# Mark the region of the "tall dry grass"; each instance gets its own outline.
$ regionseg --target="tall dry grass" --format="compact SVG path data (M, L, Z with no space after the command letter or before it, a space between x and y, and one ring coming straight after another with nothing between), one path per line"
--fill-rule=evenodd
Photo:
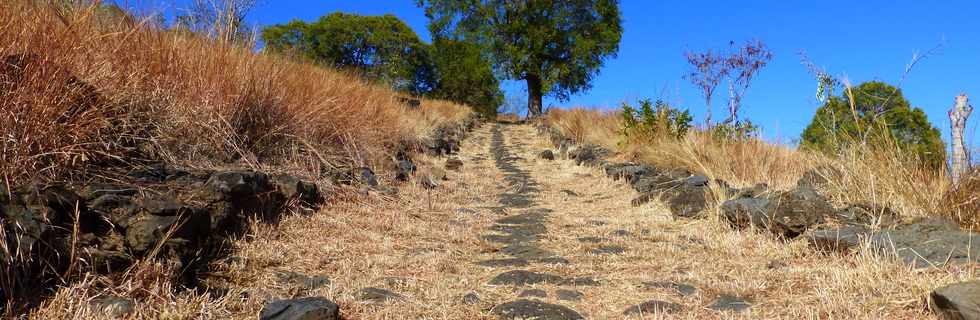
M249 46L164 28L150 20L106 15L97 5L69 7L43 1L13 0L0 2L0 156L0 176L11 183L38 178L67 178L95 165L160 159L185 165L206 166L234 163L260 167L288 162L297 164L310 172L319 172L321 168L348 164L378 166L398 144L416 142L421 134L442 123L463 118L469 111L466 107L439 101L425 101L420 110L409 110L392 90L363 83L352 76L272 54L258 54Z
M639 161L667 168L684 168L726 181L736 186L751 186L757 183L765 183L775 189L791 189L808 170L829 180L822 192L839 204L856 203L873 203L887 206L907 216L947 215L952 213L948 205L944 205L943 196L950 188L944 173L921 165L911 157L904 155L895 144L875 145L855 144L835 157L756 139L732 140L720 140L703 130L691 130L683 140L666 137L633 137L626 139L620 134L621 116L618 112L600 111L579 108L568 110L555 109L549 112L545 120L551 126L558 128L563 134L580 142L594 143L618 151L623 160Z

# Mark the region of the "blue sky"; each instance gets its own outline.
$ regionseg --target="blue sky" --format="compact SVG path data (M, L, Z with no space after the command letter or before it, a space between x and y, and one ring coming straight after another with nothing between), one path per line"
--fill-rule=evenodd
M958 92L973 94L980 100L980 3L968 1L838 1L674 1L620 0L625 30L617 58L608 60L593 84L593 89L563 102L546 99L545 105L617 108L624 101L634 101L641 98L663 98L692 111L698 121L702 120L705 106L697 90L681 76L689 69L683 56L684 50L724 49L730 40L741 41L756 38L766 42L774 53L774 59L759 75L745 97L741 115L762 126L768 139L792 143L807 125L819 105L814 99L816 83L800 63L798 52L804 49L811 60L836 75L846 75L854 85L872 79L896 84L914 53L922 53L943 42L942 49L916 66L903 85L905 96L913 105L925 109L932 123L942 130L944 139L948 139L949 123L946 113ZM359 1L265 0L249 18L257 26L286 22L292 19L312 20L335 11L372 15L392 13L414 28L421 38L428 41L427 20L412 0L363 0ZM723 118L728 91L720 87L713 101L715 119ZM523 83L510 81L503 84L508 96L524 97L526 93ZM975 114L967 137L978 137L976 124L980 114Z

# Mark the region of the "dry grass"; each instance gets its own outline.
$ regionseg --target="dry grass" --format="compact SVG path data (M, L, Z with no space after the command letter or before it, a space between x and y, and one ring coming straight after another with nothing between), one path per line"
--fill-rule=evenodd
M750 186L761 182L777 189L791 188L806 171L814 170L829 180L823 192L839 204L862 202L884 204L908 216L920 216L950 213L942 201L943 195L950 187L943 173L917 165L894 147L882 146L854 147L835 158L816 153L798 150L785 145L754 139L735 141L720 141L700 130L692 130L685 139L653 138L624 140L620 133L620 117L618 112L603 112L585 109L568 110L552 110L546 119L547 123L580 142L595 143L617 151L625 159L649 163L667 168L680 167L702 173L712 178L720 178L738 186Z
M413 142L436 125L465 116L469 109L441 101L425 101L420 111L407 109L392 90L363 83L352 76L267 54L256 54L246 45L222 42L184 32L165 30L152 21L110 16L95 7L65 8L40 1L17 0L0 2L0 102L0 136L4 137L0 157L0 172L5 180L15 182L35 178L65 178L97 163L135 161L134 157L161 159L186 165L205 166L233 162L258 167L286 162L295 163L306 172L320 172L318 166L351 164L378 166L396 145Z
M496 168L488 151L489 130L479 129L460 151L465 164L463 172L450 171L449 180L433 192L433 210L427 208L426 191L414 183L404 185L397 200L341 204L311 216L290 215L277 229L257 224L253 235L236 241L236 257L231 263L217 265L211 280L229 287L229 294L221 297L154 289L163 286L151 280L141 285L112 287L104 291L136 299L137 317L178 319L209 318L253 319L266 298L321 295L338 302L346 319L493 319L489 311L496 304L515 300L524 289L541 289L547 292L546 302L564 304L591 319L621 319L625 308L649 300L670 301L684 306L678 313L635 316L631 319L825 319L931 319L923 298L933 287L974 277L973 269L955 267L913 272L899 263L870 254L830 255L813 252L803 240L785 242L752 230L734 231L714 220L674 221L666 209L655 203L633 208L629 200L638 195L623 183L606 179L600 169L575 166L570 160L548 161L535 159L537 151L551 146L527 125L503 128L518 167L528 172L540 192L533 194L536 207L554 209L547 221L548 232L539 245L571 261L568 265L535 264L524 269L570 277L595 277L600 285L571 287L542 284L520 288L486 284L499 273L517 268L486 268L472 264L481 260L507 257L497 251L500 245L480 238L499 217L523 212L512 208L496 213L497 195L514 189L502 183L505 173ZM101 291L91 289L98 280L94 279L61 289L53 300L31 316L38 319L105 319L103 315L87 308L89 300ZM313 290L277 280L277 270L329 276L332 284ZM370 286L385 288L403 295L406 299L382 305L364 304L356 290ZM746 313L720 312L707 308L717 296L729 294L751 299L752 307ZM696 286L697 293L685 297L671 290L643 287L646 281L673 281ZM581 301L559 301L554 298L558 289L575 289L584 295ZM626 253L598 256L589 251L600 245L621 245ZM482 301L472 306L460 303L462 295L476 292ZM605 238L601 244L583 243L576 238L588 236ZM420 170L442 165L441 160L427 159ZM569 196L561 190L571 190L580 196ZM456 212L463 207L476 212ZM147 268L162 273L160 267Z

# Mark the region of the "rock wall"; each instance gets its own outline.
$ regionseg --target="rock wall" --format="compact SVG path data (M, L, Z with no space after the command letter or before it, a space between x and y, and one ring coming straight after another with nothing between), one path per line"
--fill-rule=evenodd
M287 207L314 209L325 198L317 185L290 175L274 175L248 170L187 170L161 164L130 173L130 183L93 183L74 185L51 183L32 183L15 187L0 195L0 211L6 248L2 262L3 299L20 300L40 296L61 278L75 271L92 271L100 273L113 273L125 270L141 259L148 258L170 259L185 271L173 276L185 286L193 286L197 272L211 260L223 254L229 237L240 234L249 219L256 218L269 222L276 222Z

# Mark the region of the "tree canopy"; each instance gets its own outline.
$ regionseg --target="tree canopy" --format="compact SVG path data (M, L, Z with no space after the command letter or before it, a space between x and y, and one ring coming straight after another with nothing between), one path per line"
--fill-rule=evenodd
M463 40L480 45L490 58L499 74L508 79L527 81L529 115L536 116L542 113L541 99L546 95L565 101L571 95L591 88L591 82L606 59L617 54L622 33L621 16L617 0L417 0L418 4L425 7L426 15L431 19L430 30L437 36Z
M434 98L448 100L471 106L480 114L489 118L495 117L498 109L503 103L503 93L500 89L499 81L494 75L491 64L481 54L481 50L478 46L466 42L443 38L437 38L433 41L431 53L435 74L434 89L429 95Z
M365 16L337 12L322 17L311 23L297 20L284 24L270 26L262 30L262 38L267 48L274 51L295 51L317 62L340 69L355 69L369 79L386 83L397 89L419 94L431 91L433 86L433 71L426 44L422 42L411 28L393 15L375 16Z
M912 107L902 94L900 89L879 81L870 81L851 89L854 105L852 110L851 99L846 93L841 96L832 96L817 111L812 122L802 133L801 146L831 153L839 152L843 147L855 142L877 143L886 138L894 139L904 152L908 152L932 167L942 167L945 163L945 148L939 130L932 126L921 108Z

